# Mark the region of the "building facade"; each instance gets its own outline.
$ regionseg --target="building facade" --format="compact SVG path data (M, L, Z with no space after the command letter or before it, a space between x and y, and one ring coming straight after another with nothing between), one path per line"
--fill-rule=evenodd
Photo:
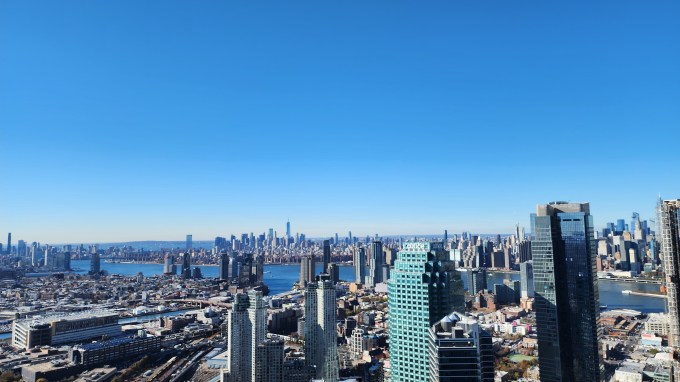
M464 311L464 291L460 272L456 270L453 263L449 261L442 242L416 242L404 244L398 255L392 277L388 283L388 302L390 318L389 332L390 344L391 382L424 382L429 380L429 361L425 355L428 354L428 339L431 326L452 311Z
M603 369L598 344L601 337L601 330L599 326L599 297L596 267L596 243L594 239L593 221L588 203L555 202L545 205L538 205L533 228L535 238L532 242L532 249L535 291L535 304L539 353L539 364L541 381L601 381Z
M336 317L336 294L335 287L326 275L322 275L314 282L308 284L305 294L305 314L304 335L305 339L304 350L307 364L316 368L316 379L322 379L326 382L337 382L339 378L339 366L337 350Z
M481 329L477 321L467 317L460 313L453 312L432 326L429 333L429 353L428 351L430 373L429 382L494 382L494 365L495 359L491 334Z

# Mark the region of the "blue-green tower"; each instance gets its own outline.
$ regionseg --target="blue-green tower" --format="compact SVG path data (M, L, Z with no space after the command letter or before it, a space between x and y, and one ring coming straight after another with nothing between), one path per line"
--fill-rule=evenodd
M392 382L424 382L429 380L428 349L429 328L444 317L454 311L464 312L464 295L462 277L451 262L442 242L414 242L404 244L397 257L391 279L388 283L390 373Z

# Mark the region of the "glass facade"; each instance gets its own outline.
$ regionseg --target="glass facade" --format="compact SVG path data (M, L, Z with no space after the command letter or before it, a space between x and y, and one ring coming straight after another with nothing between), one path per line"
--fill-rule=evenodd
M589 204L566 203L560 202L544 206L539 206L533 229L535 236L532 246L535 294L535 307L536 313L541 381L599 381L602 374L598 344L601 333L599 327L599 296L597 284L596 253L592 218L589 213Z
M389 326L391 374L391 382L411 381L416 382L424 382L429 380L428 353L428 340L430 327L447 314L453 311L464 311L464 296L463 285L460 273L448 259L448 253L444 251L444 245L440 242L419 242L415 243L405 243L397 258L392 276L388 283Z

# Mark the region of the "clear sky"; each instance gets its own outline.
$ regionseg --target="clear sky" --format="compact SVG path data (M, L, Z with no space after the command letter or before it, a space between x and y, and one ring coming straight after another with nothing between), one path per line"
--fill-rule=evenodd
M12 231L14 238L47 243L143 240L181 240L190 232L197 241L231 233L262 232L271 226L282 234L290 217L293 231L315 236L345 235L438 233L442 231L511 232L516 222L526 225L536 204L555 200L590 201L597 227L617 217L629 219L634 209L649 219L659 193L666 198L680 198L680 2L674 1L313 1L0 1L0 234Z

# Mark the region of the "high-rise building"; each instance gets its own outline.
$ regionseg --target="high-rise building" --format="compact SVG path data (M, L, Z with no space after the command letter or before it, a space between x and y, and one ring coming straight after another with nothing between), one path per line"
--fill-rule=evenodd
M227 368L223 371L222 380L229 382L254 382L262 379L257 378L258 365L257 348L266 338L267 314L266 305L262 297L262 292L251 290L247 295L240 293L235 296L232 308L228 314L227 329L228 333L227 346L228 357ZM260 357L260 361L267 357ZM258 371L265 371L262 367Z
M532 260L526 262L520 263L520 272L521 294L521 298L530 298L534 297L534 287L533 264Z
M291 236L290 221L287 221L286 226L286 238L290 238Z
M339 268L337 264L333 263L330 263L326 272L329 276L332 283L336 285L339 280Z
M453 312L436 323L429 330L429 382L457 382L461 381L494 382L494 363L495 359L491 334L482 329L476 320L466 317L462 313Z
M603 372L598 344L601 337L601 330L599 326L599 298L596 268L596 243L594 237L593 221L588 203L555 202L545 205L538 205L533 230L535 238L532 242L532 249L534 276L536 321L538 337L540 379L545 382L558 381L600 381Z
M229 274L230 256L229 252L225 251L224 251L220 253L219 264L219 279L225 280L229 279Z
M91 254L90 265L90 269L89 274L92 275L96 275L100 274L101 270L100 262L100 258L99 254L95 251L95 252ZM47 255L46 253L46 257L47 259Z
M192 236L193 235L189 234L187 235L186 236L186 251L190 251L193 247Z
M363 284L365 280L366 255L365 247L354 247L354 267L355 271L356 283Z
M310 254L301 256L300 271L300 278L299 285L302 289L308 284L314 281L315 275L315 265L316 267L315 260L313 254Z
M191 278L191 255L189 252L185 252L180 254L182 263L181 274L183 278Z
M430 328L443 317L454 311L464 311L464 295L463 284L460 273L449 259L442 242L414 242L403 244L403 248L398 254L392 276L388 283L388 305L390 309L390 321L389 330L391 361L391 382L424 382L429 380L428 344Z
M283 382L284 345L283 340L265 340L257 345L255 356L255 382Z
M164 262L164 274L170 275L171 273L172 275L176 274L176 267L174 263L174 256L169 253L165 255Z
M324 240L323 243L323 253L322 257L323 263L323 272L325 272L328 268L329 263L330 265L331 259L331 253L330 240Z
M27 251L26 242L23 240L18 240L17 245L17 256L23 259L27 255Z
M377 284L387 281L383 279L383 267L385 263L385 259L383 251L383 246L381 241L377 240L372 242L370 249L370 258L369 271L366 277L366 285L373 287Z
M657 208L659 229L660 249L661 259L665 276L664 282L667 298L667 309L669 318L668 345L676 348L680 348L680 293L680 199L676 200L660 200Z
M11 255L12 251L12 244L11 231L8 235L7 244L6 253Z
M314 282L308 284L305 294L305 316L304 333L305 339L304 350L307 364L316 368L316 379L322 379L326 382L337 382L339 378L339 364L337 350L336 317L336 294L335 287L326 275L322 275Z
M487 275L486 268L476 268L474 269L468 269L467 273L468 281L468 294L473 295L473 296L484 290L487 290Z

